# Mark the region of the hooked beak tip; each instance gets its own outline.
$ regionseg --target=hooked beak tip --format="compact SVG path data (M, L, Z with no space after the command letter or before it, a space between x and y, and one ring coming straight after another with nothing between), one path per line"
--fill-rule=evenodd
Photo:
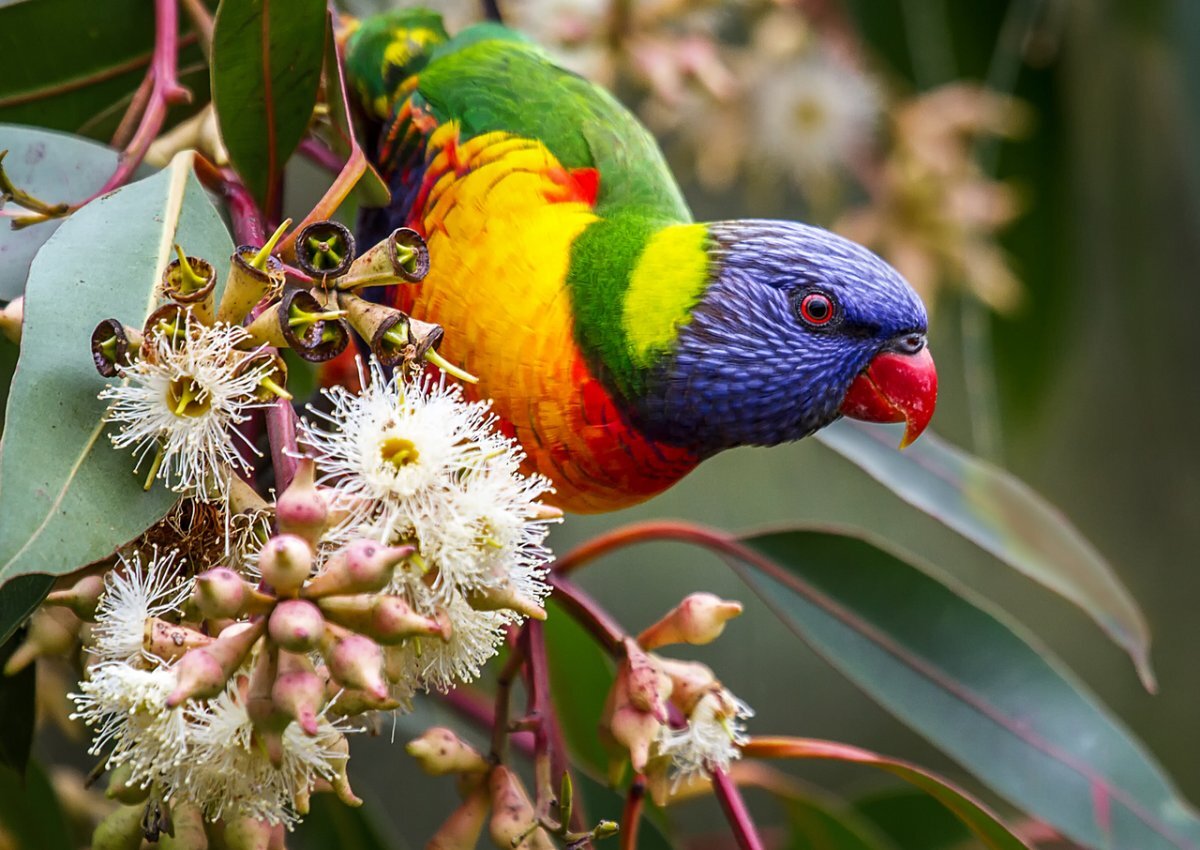
M926 346L914 354L886 351L877 355L852 383L841 405L841 412L849 417L872 422L903 422L907 425L899 449L907 448L925 431L933 415L937 397L937 374L933 359Z

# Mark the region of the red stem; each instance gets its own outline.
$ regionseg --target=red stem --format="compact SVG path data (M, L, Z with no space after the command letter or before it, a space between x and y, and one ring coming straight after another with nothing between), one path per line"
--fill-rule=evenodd
M489 730L494 727L495 717L492 702L486 696L467 686L460 686L440 697L443 703L461 717L478 727ZM534 751L533 736L527 732L515 732L509 736L509 744L528 756L532 756Z
M712 774L713 789L729 822L740 850L764 850L764 846L752 818L736 785L725 771L714 770Z
M284 398L277 398L275 403L266 408L266 420L268 439L271 450L276 492L283 492L290 484L296 473L298 449L296 439L296 427L297 417L290 401Z
M636 850L638 842L638 836L645 799L645 778L640 774L635 774L628 790L621 821L619 850Z
M341 171L346 166L346 160L316 138L308 137L301 141L298 149L299 153L317 165L335 174Z
M169 106L179 103L191 102L191 92L179 84L177 77L178 49L178 11L175 0L155 0L155 47L148 75L152 82L148 100L137 129L122 153L116 170L98 191L81 203L74 205L75 209L125 184L142 162L150 145L159 134L165 122Z

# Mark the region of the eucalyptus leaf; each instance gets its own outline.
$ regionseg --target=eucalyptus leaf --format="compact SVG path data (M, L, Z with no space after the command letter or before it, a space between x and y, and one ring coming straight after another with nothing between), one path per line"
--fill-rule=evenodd
M566 741L575 759L598 776L606 776L608 759L597 735L597 728L614 674L613 667L607 656L590 635L551 598L546 604L547 618L544 625L552 702Z
M898 440L889 429L842 420L815 435L823 444L853 462L908 503L920 509L1028 577L1078 605L1130 656L1147 690L1154 691L1156 686L1149 656L1150 633L1141 609L1107 562L1058 510L1010 473L958 449L928 432L902 453L895 448Z
M6 173L16 187L48 203L78 202L90 196L102 187L119 163L117 152L103 145L78 137L52 131L14 125L0 125L0 151L9 151L2 162ZM19 229L10 228L8 220L0 219L0 300L10 300L23 293L31 261L41 246L57 229L64 219L53 219ZM10 205L5 212L14 211ZM147 168L140 173L150 173Z
M42 767L34 761L24 776L8 767L0 767L0 826L16 847L43 850L73 850L76 846L69 832L69 823L48 776Z
M784 623L872 698L954 758L999 794L1080 844L1114 849L1200 848L1200 819L1140 743L1045 649L961 587L951 587L911 561L863 538L824 531L792 531L758 535L742 540L753 552L729 562Z
M8 401L5 430L0 445L0 584L30 574L61 575L108 556L163 517L177 496L159 484L143 493L143 476L134 475L132 455L111 447L103 420L106 405L96 397L105 384L93 366L89 338L96 323L109 316L139 328L158 299L158 283L175 243L219 266L234 248L224 225L191 170L191 152L181 154L162 172L95 201L71 216L45 244L32 265L26 296L22 350ZM12 617L17 607L0 595L0 612ZM20 621L0 620L0 632L7 634Z
M31 749L34 729L36 685L36 665L30 664L13 676L0 676L0 765L11 769L21 776L25 775ZM0 670L5 665L24 638L24 632L17 632L8 638L0 648Z
M237 173L265 209L271 210L278 199L274 192L278 177L307 129L317 98L325 49L326 29L326 3L322 0L235 0L226 0L218 7L213 35L212 92L222 139Z

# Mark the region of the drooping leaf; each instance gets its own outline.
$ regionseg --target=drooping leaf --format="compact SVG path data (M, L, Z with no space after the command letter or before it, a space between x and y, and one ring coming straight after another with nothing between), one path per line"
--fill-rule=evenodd
M547 618L544 625L552 700L567 743L575 759L599 776L606 776L607 757L599 740L597 732L607 694L613 679L612 665L607 656L586 631L551 598L546 604Z
M24 776L7 767L0 767L0 825L11 838L15 847L43 850L74 850L75 845L69 833L69 821L45 772L37 763L33 761Z
M0 676L0 766L11 769L23 777L29 760L34 728L36 684L35 679L35 665L31 664L13 676ZM17 632L0 646L0 671L24 638L24 632Z
M1149 657L1150 634L1143 613L1108 563L1062 514L1016 477L927 433L902 453L895 448L898 441L889 430L842 420L815 435L822 443L863 469L905 501L923 511L1009 565L1079 606L1131 657L1146 688L1153 691L1156 685Z
M310 811L295 834L304 848L340 848L344 850L400 850L401 845L386 839L383 829L369 804L359 807L349 807L331 794L317 794L312 797Z
M190 152L178 156L166 170L89 204L66 221L39 252L32 266L26 296L22 349L8 402L5 430L0 445L0 584L30 573L60 575L107 556L162 517L177 497L159 484L144 493L131 454L111 448L103 421L105 406L96 396L105 384L92 365L89 337L98 321L111 316L138 328L156 302L158 282L176 241L190 254L210 259L219 269L234 248L222 221L192 172ZM0 622L0 633L7 634L20 620ZM14 605L5 599L0 611L12 614Z
M80 201L101 188L117 166L117 153L104 145L61 133L14 125L0 125L0 151L9 151L3 162L5 171L16 187L48 203L67 203ZM23 292L30 265L38 249L62 223L62 219L54 219L17 230L11 228L7 219L0 219L0 300L11 300Z
M961 847L970 839L970 832L957 817L933 797L916 788L899 787L869 794L855 801L854 809L884 835L900 850L940 850L944 848Z
M0 75L0 122L34 125L106 140L111 136L152 61L155 25L152 9L144 0L107 0L101 4L89 0L18 0L0 5L0 56L5 56L4 73ZM187 16L180 17L179 81L193 91L193 104L171 110L170 120L182 119L207 100L207 75L196 71L206 70Z
M221 135L236 171L265 209L270 210L276 201L275 186L284 165L301 140L311 118L320 83L326 35L326 3L322 0L227 0L218 7L213 35L212 90Z
M810 799L790 799L786 803L789 831L788 850L890 850L891 845L853 810L843 806L835 807L826 800Z
M843 743L812 739L792 738L754 738L744 748L744 755L778 758L803 758L837 760L869 765L889 772L920 788L937 800L957 817L988 847L998 850L1024 850L1027 846L1010 832L997 817L963 791L939 776L905 761L891 758Z
M1050 653L961 588L952 588L908 560L861 538L821 531L795 531L757 535L743 541L753 551L729 562L783 622L881 705L949 754L998 793L1076 841L1089 846L1119 848L1200 847L1200 819L1144 749Z

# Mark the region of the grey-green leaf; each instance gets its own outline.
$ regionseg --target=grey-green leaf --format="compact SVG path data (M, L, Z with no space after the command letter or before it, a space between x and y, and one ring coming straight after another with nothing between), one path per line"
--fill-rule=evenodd
M822 443L863 469L905 501L923 511L1014 568L1080 607L1131 657L1146 689L1155 691L1155 679L1149 657L1150 633L1142 612L1111 566L1062 514L1037 493L1009 473L964 452L928 432L902 453L895 448L898 440L888 429L842 420L815 435Z
M0 151L9 151L3 162L5 171L15 186L48 203L76 202L88 197L102 187L118 164L117 152L105 146L76 136L34 128L12 125L0 125ZM62 223L59 218L16 230L12 229L6 221L0 221L0 300L11 300L23 292L30 265L39 248Z
M156 285L177 241L190 254L207 258L220 269L234 248L224 225L192 172L190 152L178 156L166 170L89 204L63 223L34 259L27 288L22 349L9 397L0 454L0 583L31 573L61 575L107 556L164 516L177 497L159 484L144 493L131 454L111 447L103 420L106 405L96 397L106 383L95 371L90 352L90 335L97 322L109 316L139 328L156 302ZM7 633L16 623L2 622L0 628Z
M790 531L752 536L742 541L761 556L730 563L788 626L881 705L951 755L995 791L1065 835L1086 846L1145 850L1200 847L1200 819L1147 752L1050 653L977 601L964 588L952 588L913 563L865 539L821 531Z

